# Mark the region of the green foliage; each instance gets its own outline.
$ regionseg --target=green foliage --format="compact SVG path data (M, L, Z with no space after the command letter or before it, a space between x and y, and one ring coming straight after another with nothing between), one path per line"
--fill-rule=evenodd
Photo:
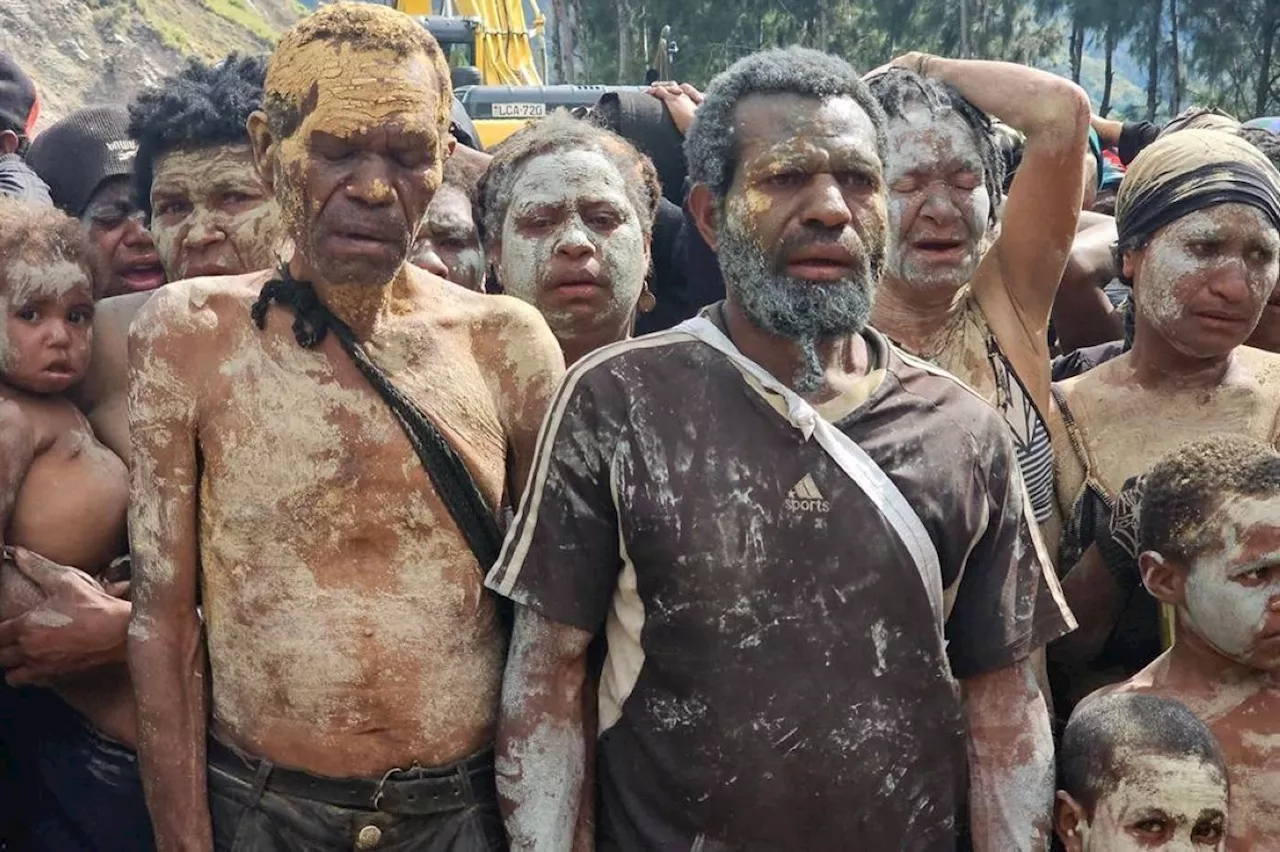
M217 15L242 27L267 43L273 42L278 34L270 24L264 19L259 11L244 0L202 0L205 8Z
M701 86L739 57L767 46L798 43L833 51L863 69L871 69L908 50L998 59L1034 64L1072 77L1071 32L1079 33L1079 78L1100 108L1107 93L1111 114L1128 118L1169 115L1174 99L1175 80L1191 82L1180 106L1208 101L1244 117L1280 111L1280 0L564 0L580 9L579 48L585 60L586 81L601 83L639 83L646 67L654 66L660 29L669 24L680 47L675 68L680 78ZM1172 42L1171 9L1177 9L1179 28L1177 51ZM627 78L619 79L620 58ZM962 9L968 26L962 31Z

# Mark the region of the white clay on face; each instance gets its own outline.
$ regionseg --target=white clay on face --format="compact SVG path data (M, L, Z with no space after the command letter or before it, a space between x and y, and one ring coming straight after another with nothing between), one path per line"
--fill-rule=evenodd
M83 290L87 303L92 301L91 285L83 269L75 263L59 257L42 264L33 264L21 259L8 263L4 270L5 292L0 295L0 371L7 371L17 363L17 353L11 351L8 326L14 311L31 301L45 299L60 299L78 288Z
M590 246L610 287L609 303L598 319L600 324L623 321L635 311L647 271L644 234L637 214L626 191L626 181L607 156L597 152L577 150L534 157L523 166L511 189L512 200L503 224L499 264L504 292L538 306L559 338L572 334L575 318L571 312L548 311L539 301L553 257L561 250L581 251ZM517 226L521 212L544 208L563 208L568 212L551 234L535 237L523 235ZM593 229L582 219L584 204L604 201L625 218L607 235Z
M904 117L890 120L887 130L888 142L885 176L888 187L889 235L886 267L888 274L910 284L928 286L948 283L959 288L971 278L985 245L992 200L983 180L981 155L970 128L956 113L933 117L926 106L916 104L904 108ZM968 247L966 259L956 267L939 269L926 267L912 258L911 240L944 236L966 240ZM963 164L978 175L977 188L967 192L950 184L950 174ZM909 189L903 190L904 182L911 184Z
M1104 793L1095 806L1092 821L1079 826L1085 852L1206 852L1210 849L1221 850L1222 842L1210 848L1193 840L1194 829L1208 810L1227 814L1227 782L1215 767L1193 756L1138 755L1125 761L1123 777L1114 791ZM1153 846L1128 829L1134 824L1158 812L1170 819L1176 827L1168 842Z
M1241 659L1248 655L1266 624L1270 601L1280 594L1280 581L1251 586L1242 585L1237 579L1241 572L1263 560L1280 561L1280 554L1246 553L1246 539L1249 532L1263 525L1274 527L1280 523L1280 498L1232 496L1206 521L1222 530L1220 542L1194 560L1186 584L1186 612L1196 630L1215 647L1230 658Z
M1137 304L1144 315L1174 347L1180 347L1175 325L1185 316L1189 300L1195 295L1187 279L1200 278L1223 266L1226 261L1215 253L1199 256L1192 249L1196 241L1223 241L1243 231L1263 235L1274 251L1280 247L1280 239L1266 215L1255 207L1239 204L1225 204L1192 212L1168 225L1154 236L1145 250L1140 281L1135 289ZM1275 259L1267 268L1244 271L1251 295L1260 307L1274 287L1279 267Z

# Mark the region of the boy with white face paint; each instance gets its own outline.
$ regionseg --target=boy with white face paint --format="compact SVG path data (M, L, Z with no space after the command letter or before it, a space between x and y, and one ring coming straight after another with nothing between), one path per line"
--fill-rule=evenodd
M1280 666L1280 454L1270 445L1243 437L1219 438L1188 444L1158 464L1146 478L1139 519L1140 561L1144 586L1158 600L1176 611L1176 637L1170 650L1119 688L1118 692L1151 694L1180 700L1212 729L1224 752L1233 795L1227 851L1275 849L1280 841L1280 691L1276 688Z
M481 182L480 201L488 253L502 291L537 307L561 344L568 365L604 345L631 337L637 313L653 309L653 297L647 287L653 222L661 190L652 162L617 135L561 112L516 134L499 150Z
M888 114L889 155L885 164L890 228L886 266L872 323L909 352L934 362L963 380L999 410L1010 427L1037 520L1054 556L1061 525L1053 499L1053 454L1046 422L1050 401L1050 357L1047 332L1054 299L1075 234L1081 206L1090 109L1087 97L1077 85L1051 74L1016 64L946 59L911 52L868 76L872 89ZM988 114L1026 135L1021 162L1006 200L1002 192L1003 166ZM1004 223L995 238L997 219Z
M1222 753L1211 731L1184 705L1172 699L1149 695L1126 693L1092 698L1074 714L1065 731L1059 758L1059 781L1054 828L1065 852L1132 852L1158 850L1165 852L1223 852L1228 812L1228 781Z

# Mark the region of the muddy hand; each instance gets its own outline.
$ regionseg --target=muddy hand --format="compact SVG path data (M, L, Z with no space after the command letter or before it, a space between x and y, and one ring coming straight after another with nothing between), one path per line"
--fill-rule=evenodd
M6 552L20 572L39 587L45 595L44 602L24 614L0 623L0 668L6 669L6 680L13 686L33 684L45 685L61 677L106 664L124 662L126 635L131 608L128 602L111 596L97 581L78 569L62 566L21 548L6 548Z

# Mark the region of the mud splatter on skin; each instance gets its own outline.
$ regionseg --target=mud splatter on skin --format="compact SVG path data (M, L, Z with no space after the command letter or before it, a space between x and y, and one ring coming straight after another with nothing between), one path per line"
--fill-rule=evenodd
M274 267L283 244L280 212L271 192L256 172L249 144L233 144L191 149L177 149L157 158L151 193L152 216L151 229L163 267L171 281L207 275L234 275Z
M597 151L565 151L530 158L522 167L511 188L512 202L507 211L495 261L504 292L537 306L568 353L585 354L579 341L589 339L596 346L629 338L649 265L648 240L626 190L626 180L609 158ZM563 284L595 284L590 291L560 289Z
M437 264L446 271L447 279L470 290L479 292L483 290L485 273L485 255L481 245L470 202L464 190L446 183L437 191L429 206L410 260L416 265L432 272Z
M1218 768L1197 758L1160 755L1138 755L1126 761L1125 774L1116 789L1104 794L1096 804L1092 820L1080 826L1084 852L1140 852L1157 849L1167 852L1221 852L1225 836L1228 801L1227 783Z
M61 393L82 379L87 369L92 345L93 294L88 269L61 257L42 261L20 259L9 262L0 270L0 373L6 383L37 394Z
M904 117L889 121L885 178L889 188L888 202L890 231L886 269L887 287L899 283L913 289L930 291L959 289L970 281L985 250L992 200L985 185L982 161L972 130L957 114L949 112L935 118L924 105L908 106ZM927 250L933 243L954 244L955 248L947 252Z
M1280 498L1232 496L1205 521L1204 528L1214 542L1197 557L1187 579L1185 613L1193 628L1224 655L1260 668L1280 668L1280 652L1259 648L1259 641L1268 635L1280 635L1280 615L1275 602L1280 601L1280 569L1275 567L1280 560Z
M299 127L284 139L273 139L264 156L282 209L285 227L296 248L289 267L296 277L314 282L326 305L364 337L382 315L397 311L393 282L403 291L403 268L420 224L442 180L443 164L452 143L446 133L448 101L439 91L437 60L420 53L404 59L390 49L315 41L292 50L287 63L273 63L267 82L268 98L283 98L309 107Z
M1179 352L1196 357L1221 356L1243 343L1253 331L1280 275L1280 236L1262 211L1248 205L1231 203L1194 212L1159 230L1139 256L1125 255L1125 273L1135 277L1135 300L1143 320ZM1235 320L1231 323L1211 322L1198 315L1205 312Z

